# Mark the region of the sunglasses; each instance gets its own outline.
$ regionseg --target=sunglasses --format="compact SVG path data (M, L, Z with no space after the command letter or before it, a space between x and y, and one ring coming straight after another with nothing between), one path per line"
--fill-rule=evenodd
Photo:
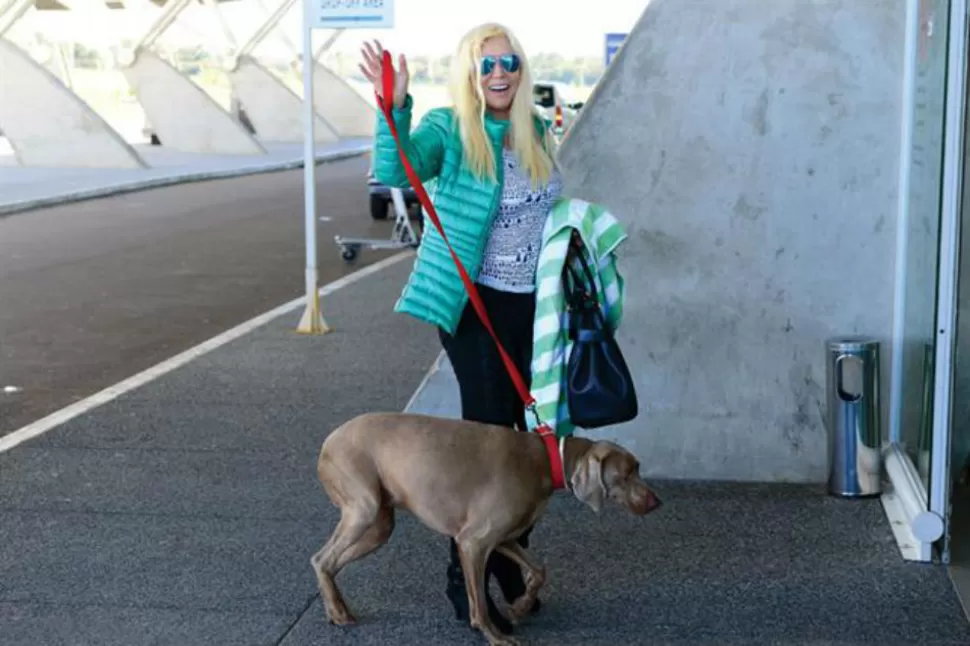
M482 76L487 76L492 73L495 68L496 64L501 64L505 71L509 73L514 73L519 70L521 62L518 54L506 54L497 57L491 55L483 56L481 60L481 72Z

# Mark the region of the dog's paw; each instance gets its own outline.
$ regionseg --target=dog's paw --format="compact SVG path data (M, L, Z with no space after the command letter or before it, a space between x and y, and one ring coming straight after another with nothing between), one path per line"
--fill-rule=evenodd
M506 607L506 614L511 622L517 625L528 616L532 614L533 607L536 601L534 597L530 598L529 595L523 595L512 604Z
M489 646L520 646L520 641L514 638L507 636L497 636L493 638L489 636L488 641Z
M329 618L329 622L333 625L345 627L350 626L356 625L357 622L354 616L348 613L344 615L333 616Z
M342 604L341 605L327 610L327 616L330 624L340 626L352 626L357 623L356 619L346 606Z

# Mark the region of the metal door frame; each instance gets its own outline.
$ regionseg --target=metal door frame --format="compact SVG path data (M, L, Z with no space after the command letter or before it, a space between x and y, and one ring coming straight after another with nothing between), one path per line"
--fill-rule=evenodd
M959 282L961 222L963 199L966 141L968 50L968 0L951 0L948 43L941 227L938 274L934 409L929 496L929 510L944 519L945 531L939 546L943 563L949 562L949 535L951 480L950 471L952 432L952 404Z
M949 0L947 7L942 166L936 282L931 443L928 487L924 487L917 468L900 445L901 436L902 366L901 348L904 342L903 316L906 297L906 270L909 170L911 160L913 105L915 98L915 60L920 16L918 0L909 0L907 4L903 107L899 184L900 200L897 232L895 304L890 402L890 432L884 457L886 469L892 483L892 490L885 493L882 499L903 558L915 561L932 561L935 547L945 563L948 559L951 427L954 352L955 348L961 207L964 164L964 131L967 102L968 0Z

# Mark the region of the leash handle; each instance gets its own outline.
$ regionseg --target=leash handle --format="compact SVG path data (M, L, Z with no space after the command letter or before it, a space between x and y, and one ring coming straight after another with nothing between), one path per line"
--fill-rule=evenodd
M540 433L551 432L541 420L536 409L535 401L513 361L499 340L492 326L483 303L474 284L453 248L446 235L439 218L417 174L407 157L401 142L392 114L392 106L394 94L394 73L391 54L385 49L382 59L382 75L383 99L379 94L376 98L397 145L399 155L408 177L421 203L447 246L477 314L494 341L509 375L526 408L536 419Z

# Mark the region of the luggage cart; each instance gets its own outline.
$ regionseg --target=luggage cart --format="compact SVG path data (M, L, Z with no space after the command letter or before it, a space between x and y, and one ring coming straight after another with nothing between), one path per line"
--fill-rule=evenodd
M389 240L345 237L339 235L335 236L335 243L340 247L342 259L347 262L353 262L361 249L380 250L411 248L417 248L420 242L419 236L415 232L411 224L407 207L400 188L391 188L392 201L394 206L395 218L393 228Z

